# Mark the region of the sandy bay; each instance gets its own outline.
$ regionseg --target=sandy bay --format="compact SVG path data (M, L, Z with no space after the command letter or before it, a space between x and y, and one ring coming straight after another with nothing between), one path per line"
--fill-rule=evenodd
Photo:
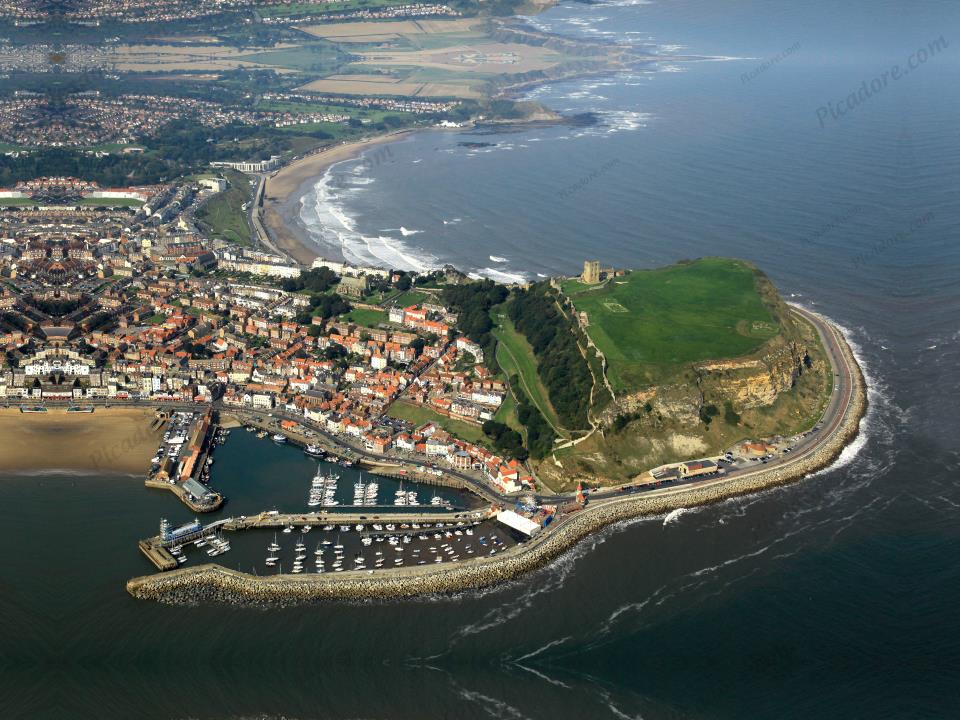
M27 471L64 470L98 472L146 473L160 438L160 432L151 428L155 412L151 409L129 408L98 408L92 413L68 413L62 408L50 408L46 413L22 413L16 408L0 408L0 472L11 473Z
M283 251L302 264L309 265L320 254L308 243L307 238L298 236L296 215L299 211L299 198L308 189L304 186L322 176L332 164L358 157L365 151L375 146L399 140L415 130L401 130L395 132L379 135L348 143L328 146L294 161L283 167L267 179L264 194L262 219L271 239Z

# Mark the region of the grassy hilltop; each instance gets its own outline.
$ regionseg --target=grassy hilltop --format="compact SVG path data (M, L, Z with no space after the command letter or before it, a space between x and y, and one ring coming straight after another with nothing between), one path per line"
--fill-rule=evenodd
M625 482L657 464L712 454L740 440L792 433L811 427L821 412L830 388L829 368L814 329L791 312L765 275L747 261L708 257L659 269L631 271L591 286L573 279L556 284L540 283L527 290L514 292L504 305L494 310L497 359L519 403L536 409L554 434L552 444L539 441L540 452L530 446L536 473L553 488L570 488L579 480L609 484Z
M563 291L579 312L585 313L588 319L587 333L610 364L608 375L614 390L619 393L655 383L674 372L678 365L748 355L779 333L781 328L757 283L756 271L743 262L718 258L710 258L660 269L633 271L622 277L614 277L600 285L588 286L576 280L563 283Z

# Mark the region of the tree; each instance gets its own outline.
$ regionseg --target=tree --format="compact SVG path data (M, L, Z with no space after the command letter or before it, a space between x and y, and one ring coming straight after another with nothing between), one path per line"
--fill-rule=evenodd
M590 393L593 383L593 377L586 360L580 352L574 327L557 309L555 299L547 283L541 283L529 289L517 292L508 306L508 313L517 330L526 337L539 361L537 371L549 393L551 402L563 422L573 427L586 427Z

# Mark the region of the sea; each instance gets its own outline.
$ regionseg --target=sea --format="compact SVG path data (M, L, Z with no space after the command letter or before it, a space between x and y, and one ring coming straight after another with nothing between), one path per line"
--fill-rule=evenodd
M587 258L618 267L652 267L708 254L748 258L770 275L785 297L827 315L843 328L868 377L870 408L858 438L832 467L790 486L664 517L613 525L540 571L502 588L401 602L333 603L284 608L174 607L134 601L123 591L126 579L152 570L136 550L136 540L155 533L160 518L191 519L173 496L144 489L141 477L47 474L4 478L0 485L2 568L0 579L0 706L5 717L451 719L949 718L960 716L960 256L960 4L946 1L614 0L589 3L564 2L529 21L555 33L636 43L662 55L648 68L537 87L528 96L567 114L595 113L595 125L529 128L514 132L423 132L359 162L341 163L307 187L299 212L303 226L329 256L419 270L451 264L471 274L510 281L577 272ZM213 480L238 508L296 501L316 468L297 451L235 430L213 465ZM227 554L222 562L243 567L244 557Z

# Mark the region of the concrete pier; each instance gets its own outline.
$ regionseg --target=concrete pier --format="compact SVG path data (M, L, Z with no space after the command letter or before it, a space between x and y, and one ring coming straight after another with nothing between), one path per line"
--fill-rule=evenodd
M147 558L158 570L165 571L171 570L177 567L178 562L170 552L158 542L160 538L152 538L145 540L141 540L138 544L140 550Z
M411 524L430 525L438 523L476 522L487 518L490 514L487 510L470 511L398 512L393 508L384 509L369 507L362 511L346 512L327 511L299 514L278 514L262 513L253 517L232 518L225 521L222 526L224 530L242 530L258 528L280 528L288 526L299 527L307 526L371 524Z

